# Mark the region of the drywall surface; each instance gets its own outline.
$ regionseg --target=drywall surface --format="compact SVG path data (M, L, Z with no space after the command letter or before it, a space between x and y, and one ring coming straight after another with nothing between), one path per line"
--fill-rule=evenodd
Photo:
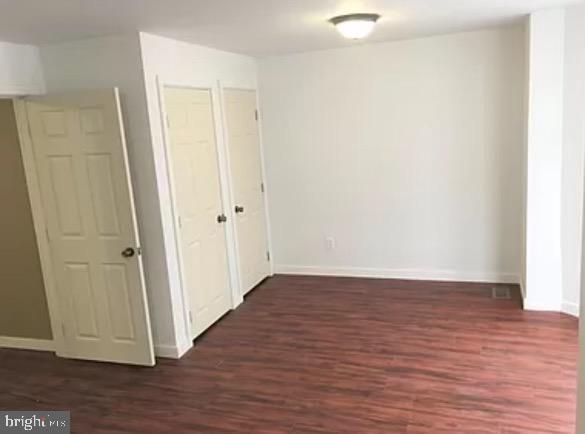
M529 66L527 168L526 214L527 218L526 231L526 291L525 308L533 310L548 310L559 311L561 307L562 281L561 250L561 191L562 169L563 104L564 56L564 9L542 11L532 14L529 20Z
M523 76L524 80L523 87L524 98L523 109L523 159L522 190L523 194L522 201L522 226L521 249L520 283L521 293L523 300L526 298L527 272L527 245L526 241L527 237L527 201L528 179L527 180L528 164L527 158L528 152L528 140L529 134L528 115L530 102L529 97L530 60L530 20L528 16L523 22L522 25L524 32L524 49L525 58Z
M274 257L277 272L360 275L390 277L517 282L520 277L523 217L523 115L525 71L524 29L521 26L261 59L258 66Z
M0 297L0 336L51 340L52 337L46 298L31 212L12 101L5 99L0 101L0 200L3 205L0 215Z
M565 27L564 94L564 117L562 167L562 195L561 228L563 300L562 305L563 311L576 315L579 311L579 297L581 277L581 249L583 214L583 197L585 149L585 30L585 4L566 8Z
M41 94L44 90L44 85L43 74L40 56L38 48L33 46L9 43L0 41L0 96L14 96L36 94Z
M183 296L181 286L180 270L174 226L174 217L172 211L168 167L166 159L159 90L159 85L169 85L206 88L214 88L213 98L218 98L218 81L225 87L256 88L257 80L256 61L249 57L216 50L149 34L141 33L140 38L149 122L157 182L158 194L161 204L161 214L166 256L166 265L169 271L169 282L173 299L173 309L177 319L176 326L177 330L181 329L179 318L183 316ZM188 327L183 326L185 340L190 340ZM216 125L221 124L221 114L216 113ZM221 141L221 127L217 132L218 145ZM186 317L181 320L186 324Z
M177 346L165 250L162 236L161 213L146 106L146 100L140 51L139 34L131 35L119 35L89 39L62 44L40 47L48 92L58 92L74 90L119 87L127 139L132 180L137 208L137 214L142 247L145 274L155 350L158 356L168 348Z

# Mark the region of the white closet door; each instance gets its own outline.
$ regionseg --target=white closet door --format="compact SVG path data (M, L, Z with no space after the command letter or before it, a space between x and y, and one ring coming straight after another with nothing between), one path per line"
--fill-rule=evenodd
M252 289L270 273L265 212L259 136L256 107L256 92L248 90L229 89L224 92L229 154L235 205L238 252L240 267L242 288L245 294Z
M135 364L154 365L154 357L133 200L117 89L101 91L77 92L71 94L30 98L26 104L48 235L65 343L64 355L68 357Z
M191 312L192 336L195 338L231 309L231 294L226 244L225 216L223 214L211 93L207 90L167 87L163 90L167 115L172 178L175 206L179 229L179 241L183 283L189 295Z

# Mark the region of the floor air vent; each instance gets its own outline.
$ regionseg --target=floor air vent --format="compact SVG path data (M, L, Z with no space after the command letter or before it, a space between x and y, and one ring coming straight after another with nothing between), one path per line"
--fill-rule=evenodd
M498 286L500 287L492 287L492 298L495 299L510 299L511 297L510 290L508 287L502 286Z

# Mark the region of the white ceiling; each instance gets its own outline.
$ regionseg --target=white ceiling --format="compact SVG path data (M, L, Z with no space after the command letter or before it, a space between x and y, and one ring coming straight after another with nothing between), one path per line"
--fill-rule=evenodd
M109 34L140 30L225 50L259 56L346 46L355 42L343 40L327 21L332 16L345 13L365 12L380 13L382 17L368 43L480 28L511 22L534 10L581 2L577 0L166 0L0 0L0 40L22 43L44 44Z

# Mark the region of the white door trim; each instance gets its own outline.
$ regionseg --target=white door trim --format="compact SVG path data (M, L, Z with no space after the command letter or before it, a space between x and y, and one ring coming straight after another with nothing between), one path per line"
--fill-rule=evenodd
M268 198L268 188L266 178L266 173L264 147L264 143L262 133L262 119L260 107L259 92L256 87L224 85L221 81L218 81L222 111L222 117L224 140L226 151L226 160L228 163L228 169L230 192L233 192L233 181L229 164L230 159L228 150L229 148L229 135L227 131L227 125L226 114L224 106L226 90L237 90L254 91L256 96L256 108L258 112L258 136L260 152L261 166L261 175L264 188L264 207L267 248L270 253L269 268L271 277L274 273L274 262L271 233ZM233 219L234 230L236 234L235 215ZM235 239L237 244L237 236Z
M63 324L59 307L59 301L52 264L51 251L48 240L48 230L46 226L40 188L33 149L32 140L29 129L29 122L26 107L26 101L22 98L13 100L20 145L33 221L47 300L51 327L53 337L52 346L58 356L68 357L63 336Z
M171 211L173 218L173 241L179 264L179 279L181 287L185 333L191 342L195 337L191 332L191 327L189 319L190 301L186 283L186 278L183 271L185 267L182 253L179 243L178 216L176 200L176 193L170 146L170 139L167 122L167 113L164 101L164 87L206 90L210 91L218 158L218 163L221 191L221 199L224 213L228 218L226 229L226 245L232 303L232 310L237 308L243 301L239 280L237 255L233 241L235 237L234 216L231 207L231 193L229 181L226 177L226 154L221 111L219 105L219 89L214 81L202 81L196 82L190 81L186 83L175 80L166 80L157 75L158 104L160 109L162 134L167 181L170 189L169 195L171 199Z

